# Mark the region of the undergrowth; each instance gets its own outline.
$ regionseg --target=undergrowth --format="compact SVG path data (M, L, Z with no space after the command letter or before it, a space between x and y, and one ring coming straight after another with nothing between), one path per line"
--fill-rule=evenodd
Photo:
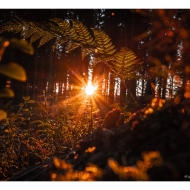
M76 142L89 134L89 128L92 121L92 129L94 130L99 124L100 118L94 116L91 121L91 116L89 111L85 105L81 103L78 99L70 101L69 100L65 100L55 105L50 106L47 101L37 102L30 99L30 96L23 97L23 101L16 105L12 105L9 101L6 105L1 103L1 109L5 111L6 114L4 119L0 121L0 179L3 180L28 167L42 162L55 156L59 156L66 149L70 149L74 147ZM94 114L95 110L92 110Z

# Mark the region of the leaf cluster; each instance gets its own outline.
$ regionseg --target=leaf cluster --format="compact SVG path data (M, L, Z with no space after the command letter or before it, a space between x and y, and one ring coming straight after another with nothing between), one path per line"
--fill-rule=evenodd
M94 28L90 31L79 20L71 19L64 19L54 18L49 20L42 23L31 21L25 21L24 19L16 18L6 23L0 27L0 33L6 31L11 32L20 33L22 38L28 39L31 44L40 38L38 48L52 39L56 40L53 46L53 50L58 46L65 44L66 46L66 52L68 53L73 50L80 47L81 49L81 55L83 60L87 55L93 55L93 66L100 62L105 63L111 70L113 75L117 77L121 77L123 80L127 78L132 78L136 77L134 73L135 72L142 69L142 62L138 60L135 54L130 49L126 48L122 48L118 51L113 44L110 37L106 33L100 29L96 29Z
M9 63L0 65L0 74L4 75L10 78L24 82L26 79L27 78L26 73L23 67L18 64L18 63L11 62ZM20 50L24 52L32 55L34 52L34 50L32 46L27 42L23 40L19 40L15 38L9 39L0 38L0 62L1 60L5 50L8 46L12 46L12 47ZM0 93L0 98L5 97L12 97L14 96L14 92L11 89L3 88Z

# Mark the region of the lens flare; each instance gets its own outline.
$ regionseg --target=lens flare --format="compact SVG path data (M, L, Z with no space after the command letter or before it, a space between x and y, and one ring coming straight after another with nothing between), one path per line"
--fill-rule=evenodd
M92 95L95 91L97 88L97 86L94 86L90 83L92 82L89 82L85 89L85 93L88 95Z

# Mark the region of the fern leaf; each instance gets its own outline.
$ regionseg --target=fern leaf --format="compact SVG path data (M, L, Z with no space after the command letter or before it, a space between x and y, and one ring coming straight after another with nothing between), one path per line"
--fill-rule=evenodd
M24 32L21 32L21 37L25 38L26 39L32 36L35 32L33 29L28 28L28 29L22 31Z
M32 35L30 39L30 42L31 44L37 40L42 37L41 32L42 31L38 31Z
M50 35L52 34L49 34L45 35L45 36L41 38L39 43L38 48L47 42L51 40L54 36Z
M2 33L6 31L9 32L13 32L17 33L21 31L22 31L23 27L21 24L19 24L11 22L8 22L6 23L0 27L0 33Z
M61 45L67 42L69 40L67 38L57 37L56 38L54 45L52 47L53 52L54 51L56 47Z
M68 21L64 19L65 20L57 18L52 18L54 19L48 19L51 21L55 22L61 29L63 33L63 36L68 36L70 32L71 27Z
M81 45L78 43L74 43L70 41L69 41L66 46L67 51L65 52L67 53L71 52L70 51L75 49Z
M142 62L140 62L136 55L130 49L126 48L121 48L119 52L115 55L114 60L112 62L114 66L112 70L112 72L120 76L123 80L129 78L134 78L134 73L139 70L142 69Z
M94 45L94 43L95 43L93 38L85 26L80 21L72 19L71 21L72 21L74 28L75 31L78 36L78 38L80 42L81 43L83 44Z
M111 40L107 34L103 31L99 29L93 29L93 31L94 33L96 46L98 50L98 53L103 54L111 55L115 53L116 51L116 50L114 46L111 41Z
M87 55L89 55L92 51L92 50L87 48L81 48L82 61Z
M99 57L94 57L93 60L93 66L94 66L100 62L103 62L103 59Z

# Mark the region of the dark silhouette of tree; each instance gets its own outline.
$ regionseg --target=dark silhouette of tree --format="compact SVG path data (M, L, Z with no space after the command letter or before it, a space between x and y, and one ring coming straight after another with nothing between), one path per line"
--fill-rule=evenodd
M149 26L148 30L145 31L136 37L136 41L140 40L143 42L140 49L145 49L147 53L146 59L148 67L154 66L153 75L156 80L158 84L157 92L159 96L163 98L167 95L167 97L174 97L176 90L182 85L179 83L183 83L183 88L185 88L189 80L189 27L189 17L190 11L187 9L184 10L180 9L179 10L175 9L151 9L147 10L136 10L136 12L140 14L144 17L148 19ZM169 87L167 87L169 78L172 82ZM179 85L175 85L176 82Z

